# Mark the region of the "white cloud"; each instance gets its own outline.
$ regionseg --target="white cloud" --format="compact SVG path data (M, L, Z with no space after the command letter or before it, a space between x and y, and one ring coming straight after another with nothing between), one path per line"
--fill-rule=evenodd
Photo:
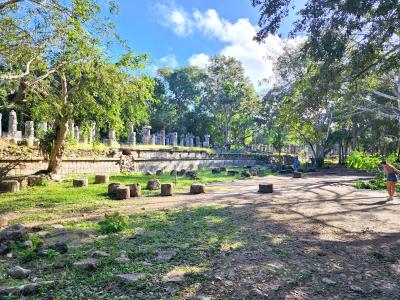
M204 35L218 40L224 44L223 49L219 52L223 55L233 57L241 61L245 70L246 74L256 86L263 80L268 79L268 86L274 85L273 62L274 58L278 57L283 51L285 45L295 45L302 41L302 38L286 40L276 36L268 36L264 43L260 44L253 40L258 28L247 19L242 18L233 23L220 17L217 11L213 9L202 12L197 10L191 13L186 12L182 7L161 5L163 12L163 25L172 29L177 35L184 36L188 36L198 32ZM205 53L200 53L191 56L188 61L190 65L204 66L209 58ZM179 18L175 15L179 14Z
M201 54L196 54L191 56L188 60L189 64L192 66L196 66L200 68L204 68L208 66L210 57L207 55L203 53L199 53Z
M175 55L170 54L170 55L165 56L159 59L159 66L162 67L176 68L180 65L179 64L177 60Z
M169 5L158 3L154 7L154 9L161 18L159 20L160 23L165 26L173 29L174 33L180 36L184 37L189 35L193 33L193 26L191 18L182 7L178 7L174 5Z

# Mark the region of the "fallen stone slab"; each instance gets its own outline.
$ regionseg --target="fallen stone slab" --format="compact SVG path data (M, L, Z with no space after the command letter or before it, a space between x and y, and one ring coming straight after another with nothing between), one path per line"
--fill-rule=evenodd
M147 184L146 188L149 190L159 190L161 188L161 184L160 181L156 179L152 179L147 182Z
M24 267L18 266L14 266L7 270L7 274L11 277L15 279L24 279L30 276L31 270L23 268Z
M210 171L212 171L212 174L217 174L221 173L221 169L219 168L214 168Z
M273 193L273 184L259 184L259 188L258 192L261 193Z
M129 274L121 274L115 275L113 276L115 280L121 283L128 284L133 284L146 278L146 275L143 273L131 273Z
M91 271L97 269L100 265L100 261L94 258L87 258L76 262L73 264L75 268L80 269L78 270Z
M139 183L134 183L136 184L129 184L128 186L130 189L130 197L140 197L141 195L141 187Z
M76 187L81 187L88 186L88 179L86 176L85 178L75 179L73 181L73 186Z
M107 175L95 175L95 184L104 184L109 182L109 176Z
M13 224L15 225L11 225L0 231L0 242L3 241L25 241L29 239L29 235L25 227L21 224Z
M4 192L13 193L18 192L20 189L20 183L16 180L4 180L0 182L0 192Z
M159 251L156 259L160 261L168 261L170 260L177 255L177 251L173 250L167 250L165 251Z
M161 184L161 196L172 196L172 191L173 189L172 184L166 183L168 184Z
M31 283L18 286L10 287L1 287L0 290L0 299L4 299L1 297L14 296L30 296L35 294L41 289L46 288L50 288L54 287L55 283L55 281L42 281L44 282Z
M125 264L131 262L131 261L127 255L127 252L125 250L121 250L118 257L114 260L119 264Z
M114 196L116 200L125 200L130 198L130 187L126 186L119 186L115 188L115 194Z
M198 194L205 193L205 185L203 184L192 184L190 188L190 194Z
M99 258L110 257L110 254L104 251L98 250L93 250L88 252L88 256L92 258Z
M185 281L185 277L186 273L183 271L171 271L167 273L162 279L163 282L174 282L176 283Z

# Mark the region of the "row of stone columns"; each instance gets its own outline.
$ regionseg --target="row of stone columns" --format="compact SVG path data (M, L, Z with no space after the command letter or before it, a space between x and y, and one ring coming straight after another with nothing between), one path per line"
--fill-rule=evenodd
M195 136L190 133L180 135L179 142L178 140L178 132L173 132L166 134L165 130L161 130L159 133L151 134L151 126L145 125L142 129L142 144L151 145L162 145L177 146L196 147L210 147L210 135L205 135L203 144L199 136ZM22 132L17 130L18 123L16 111L12 110L9 114L8 125L8 130L6 134L4 134L7 138L18 141L24 138L30 141L35 140L35 130L33 121L25 121L24 134L22 136ZM68 121L66 131L68 137L79 142L92 143L95 141L96 133L96 122L92 122L89 128L88 135L87 137L83 138L79 127L72 121ZM136 133L133 123L129 123L129 129L128 140L127 144L132 146L136 144ZM115 130L111 129L108 133L108 138L103 140L104 143L115 146L117 143ZM37 128L39 131L47 131L47 122L39 122ZM4 133L2 129L2 114L0 114L0 136Z

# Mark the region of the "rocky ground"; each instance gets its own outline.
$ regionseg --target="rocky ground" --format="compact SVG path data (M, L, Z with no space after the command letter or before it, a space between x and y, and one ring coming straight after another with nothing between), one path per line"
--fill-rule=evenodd
M38 225L29 231L34 244L22 246L35 248L30 257L17 246L3 257L0 272L1 296L16 299L24 293L33 299L327 299L400 299L400 289L398 285L400 278L400 201L385 202L385 191L356 190L352 185L363 175L342 169L332 169L321 173L311 173L298 180L285 176L273 176L215 184L204 195L194 196L183 194L168 198L146 198L118 209L130 216L129 229L117 234L102 235L96 231L98 212L75 218L62 225ZM263 182L274 183L274 194L257 194L258 185ZM21 284L37 284L34 294L22 292ZM16 291L5 290L6 286L20 286ZM39 249L35 247L38 240L45 242ZM11 270L19 265L25 270Z

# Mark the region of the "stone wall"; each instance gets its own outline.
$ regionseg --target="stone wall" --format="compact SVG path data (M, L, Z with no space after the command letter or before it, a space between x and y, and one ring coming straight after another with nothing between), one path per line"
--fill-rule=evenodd
M234 154L210 154L206 151L160 149L156 150L152 149L145 150L127 149L121 149L111 152L97 153L98 155L94 158L92 151L79 150L79 154L72 152L68 152L68 156L63 159L60 172L62 174L108 173L157 171L158 170L169 171L176 169L196 170L200 168L225 167L233 167L254 166L258 161L266 162L266 158L261 156ZM39 157L33 157L20 160L18 166L9 173L10 176L29 175L47 168L47 161ZM0 157L0 167L16 160L12 158Z

